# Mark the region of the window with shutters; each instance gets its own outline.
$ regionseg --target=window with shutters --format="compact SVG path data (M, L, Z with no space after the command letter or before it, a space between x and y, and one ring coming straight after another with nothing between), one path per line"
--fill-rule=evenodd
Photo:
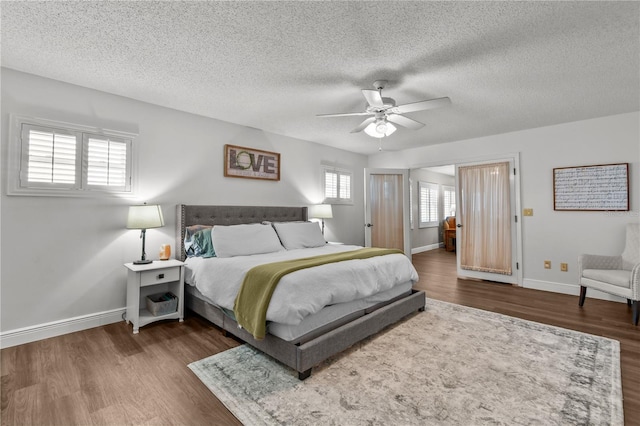
M132 140L134 135L112 132L99 132L95 129L40 119L29 119L12 117L12 131L17 135L12 137L11 168L8 193L11 195L86 196L90 194L109 193L127 194L132 193Z
M419 181L418 183L419 195L419 228L438 226L438 184Z
M443 212L444 216L443 219L447 217L456 215L456 211L455 188L448 186L442 186L443 198Z
M348 171L333 168L323 167L322 170L323 183L324 203L333 204L347 204L353 202L352 193L352 173Z

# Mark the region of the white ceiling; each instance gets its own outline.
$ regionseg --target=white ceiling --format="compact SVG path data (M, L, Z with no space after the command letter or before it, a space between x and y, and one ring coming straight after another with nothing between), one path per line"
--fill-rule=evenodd
M364 117L316 118L315 114L362 111L366 103L359 89L370 89L374 80L390 80L383 95L395 98L399 104L447 96L453 101L450 107L406 114L427 125L416 132L402 128L382 142L384 150L396 150L640 110L640 2L359 2L155 2L60 2L2 1L2 66L226 121L366 154L377 152L379 142L363 133L349 133Z

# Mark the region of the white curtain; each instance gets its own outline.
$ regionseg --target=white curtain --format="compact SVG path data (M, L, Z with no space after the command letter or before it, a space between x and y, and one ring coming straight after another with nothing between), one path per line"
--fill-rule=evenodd
M458 228L460 264L462 269L508 275L512 275L511 240L511 219L509 175L509 162L468 166L459 167L460 197L459 222L463 227Z

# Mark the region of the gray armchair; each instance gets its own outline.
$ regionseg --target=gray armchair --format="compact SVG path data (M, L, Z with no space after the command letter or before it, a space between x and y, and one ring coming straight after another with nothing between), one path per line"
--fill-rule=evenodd
M580 291L579 306L583 307L587 288L593 288L603 292L626 298L629 306L633 306L633 313L632 324L638 325L640 306L640 224L628 224L626 230L626 240L624 252L619 256L609 256L585 254L579 256L578 263Z

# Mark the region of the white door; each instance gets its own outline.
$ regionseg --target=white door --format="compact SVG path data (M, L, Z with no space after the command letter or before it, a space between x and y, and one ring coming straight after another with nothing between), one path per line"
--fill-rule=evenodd
M395 248L402 250L411 259L411 253L409 211L409 169L365 169L365 246L370 247Z
M515 166L513 158L488 162L460 164L456 164L456 196L457 200L456 219L457 230L456 235L457 269L458 276L514 284L518 284L517 230L516 225L517 221L515 177Z

